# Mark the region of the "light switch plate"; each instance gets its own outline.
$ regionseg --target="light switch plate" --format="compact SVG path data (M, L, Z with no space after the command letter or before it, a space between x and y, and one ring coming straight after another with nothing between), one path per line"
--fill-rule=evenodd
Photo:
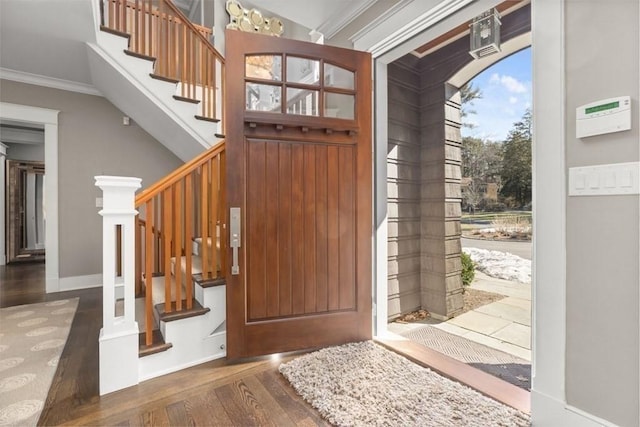
M640 194L640 162L623 163L580 167L574 167L569 169L569 196L610 195L629 195Z

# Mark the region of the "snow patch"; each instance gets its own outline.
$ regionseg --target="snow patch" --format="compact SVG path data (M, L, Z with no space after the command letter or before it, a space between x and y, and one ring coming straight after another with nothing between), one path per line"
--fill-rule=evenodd
M492 277L528 284L531 284L531 261L520 257L510 253L474 248L464 247L463 251L469 255L474 262L478 270Z

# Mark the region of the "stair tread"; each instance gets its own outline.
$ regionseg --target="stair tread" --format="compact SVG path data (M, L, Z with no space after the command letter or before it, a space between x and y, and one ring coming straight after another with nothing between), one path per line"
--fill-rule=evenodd
M182 300L182 308L179 312L175 310L176 305L173 301L171 305L172 311L170 312L165 312L165 304L157 304L155 307L159 315L160 320L166 322L178 320L186 318L198 316L203 315L209 312L210 308L202 306L197 300L193 299L193 304L191 309L186 309L186 300Z
M100 25L100 30L114 35L126 38L130 38L132 36L128 33L117 30L111 28L103 25Z
M173 95L173 98L176 100L190 103L197 104L201 102L200 100L195 99L178 95Z
M216 123L220 122L220 119L207 117L199 115L195 115L195 118L198 120L206 121Z
M226 279L223 277L203 278L201 273L193 274L193 279L200 287L205 288L209 288L213 287L226 285Z
M149 76L154 79L163 81L176 84L179 83L179 80L169 77L168 77L153 73L150 73Z
M152 330L152 344L148 346L145 344L146 340L146 332L139 333L139 357L143 357L165 351L174 346L170 343L165 343L164 339L159 329Z
M124 53L130 56L146 60L151 61L153 61L152 62L156 60L156 58L151 56L139 53L126 49L125 48Z

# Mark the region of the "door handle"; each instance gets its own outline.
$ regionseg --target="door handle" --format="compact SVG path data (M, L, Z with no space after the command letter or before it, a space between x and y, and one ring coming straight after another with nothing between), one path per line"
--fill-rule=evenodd
M232 249L232 258L231 275L239 275L239 249L241 245L241 212L239 207L231 207L230 210L230 246Z

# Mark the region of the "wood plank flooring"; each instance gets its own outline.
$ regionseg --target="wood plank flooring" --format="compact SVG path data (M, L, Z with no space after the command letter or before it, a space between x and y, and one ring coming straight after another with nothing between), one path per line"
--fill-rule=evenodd
M44 293L44 264L25 264L13 266L0 266L0 307L3 307L76 297L80 298L77 312L44 408L38 425L107 425L130 426L144 425L197 426L328 426L318 413L299 397L277 370L280 363L296 356L290 354L281 359L269 357L258 358L236 364L221 360L214 361L144 382L137 386L99 397L98 337L102 321L102 294L100 288L51 294Z
M328 425L311 406L301 399L277 370L279 364L296 356L289 354L280 359L272 357L257 358L235 364L222 360L213 361L144 382L137 386L99 397L99 363L98 338L102 320L102 293L100 288L51 294L45 293L43 264L22 264L14 266L0 266L0 307L79 297L79 305L38 425L48 425L197 426L323 426ZM466 365L412 343L383 343L418 363L429 366L447 376L473 386L482 392L526 412L529 408L530 394L507 383L500 381Z

